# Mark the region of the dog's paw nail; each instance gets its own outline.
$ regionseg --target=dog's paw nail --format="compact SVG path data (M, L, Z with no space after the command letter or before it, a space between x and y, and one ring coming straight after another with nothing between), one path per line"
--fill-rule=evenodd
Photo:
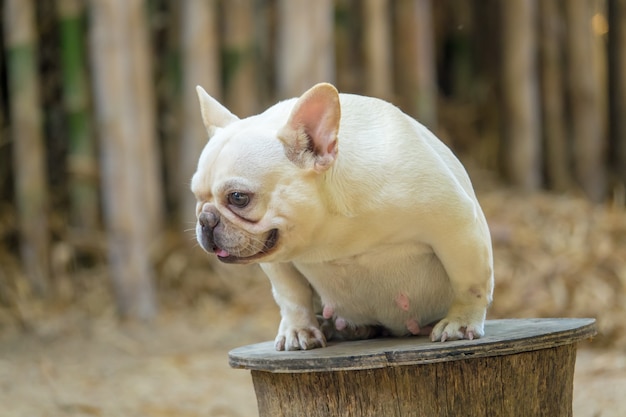
M473 331L468 331L466 336L467 336L468 341L469 340L474 340L474 338L475 336Z
M447 332L443 332L440 339L442 341L440 342L445 342L448 338L448 334Z
M285 339L283 336L282 338L278 338L275 342L275 349L278 351L284 351L285 349Z

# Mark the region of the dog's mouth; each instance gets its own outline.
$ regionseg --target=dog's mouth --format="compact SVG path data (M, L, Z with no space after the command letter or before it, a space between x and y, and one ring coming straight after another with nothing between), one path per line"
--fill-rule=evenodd
M268 232L263 248L255 254L248 256L239 256L231 253L217 246L213 246L212 250L217 256L220 261L227 263L237 263L241 264L250 263L267 255L273 251L276 248L278 240L278 229L273 229Z

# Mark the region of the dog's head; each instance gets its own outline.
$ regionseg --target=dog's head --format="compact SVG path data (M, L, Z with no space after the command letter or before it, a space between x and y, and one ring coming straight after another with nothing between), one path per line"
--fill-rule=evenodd
M283 261L288 260L306 248L307 238L313 234L317 223L323 221L325 201L319 190L320 176L334 164L337 154L337 138L340 116L339 96L335 88L328 84L318 84L297 99L281 102L261 114L241 120L207 94L201 87L197 88L203 121L208 133L209 140L200 157L198 167L192 179L191 188L197 199L196 213L197 217L196 234L202 249L216 254L221 261L232 263Z

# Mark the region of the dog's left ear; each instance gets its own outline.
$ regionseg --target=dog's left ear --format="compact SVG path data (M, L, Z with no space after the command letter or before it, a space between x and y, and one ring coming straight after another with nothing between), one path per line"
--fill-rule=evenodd
M287 123L278 133L278 138L284 143L286 156L295 164L303 168L311 168L318 172L322 172L330 168L337 156L337 141L341 112L338 92L335 87L327 83L320 83L311 88L298 99L292 110Z

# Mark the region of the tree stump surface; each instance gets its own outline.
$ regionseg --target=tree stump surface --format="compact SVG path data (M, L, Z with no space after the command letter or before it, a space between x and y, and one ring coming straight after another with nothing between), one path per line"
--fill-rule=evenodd
M229 352L229 363L231 367L272 372L320 372L344 370L371 369L393 366L424 364L512 354L572 344L591 337L596 334L595 319L559 319L514 319L490 320L485 322L485 336L479 339L441 342L431 342L428 337L386 338L344 342L330 342L326 348L303 351L287 351L279 352L274 349L274 342L270 341L237 348Z
M596 334L595 319L509 319L486 321L485 336L475 340L432 342L426 337L389 338L347 342L332 342L325 348L308 351L276 352L272 341L233 349L229 354L230 366L251 370L257 399L260 417L293 416L325 417L334 416L362 417L371 416L399 417L479 415L484 416L572 416L573 378L577 343Z

